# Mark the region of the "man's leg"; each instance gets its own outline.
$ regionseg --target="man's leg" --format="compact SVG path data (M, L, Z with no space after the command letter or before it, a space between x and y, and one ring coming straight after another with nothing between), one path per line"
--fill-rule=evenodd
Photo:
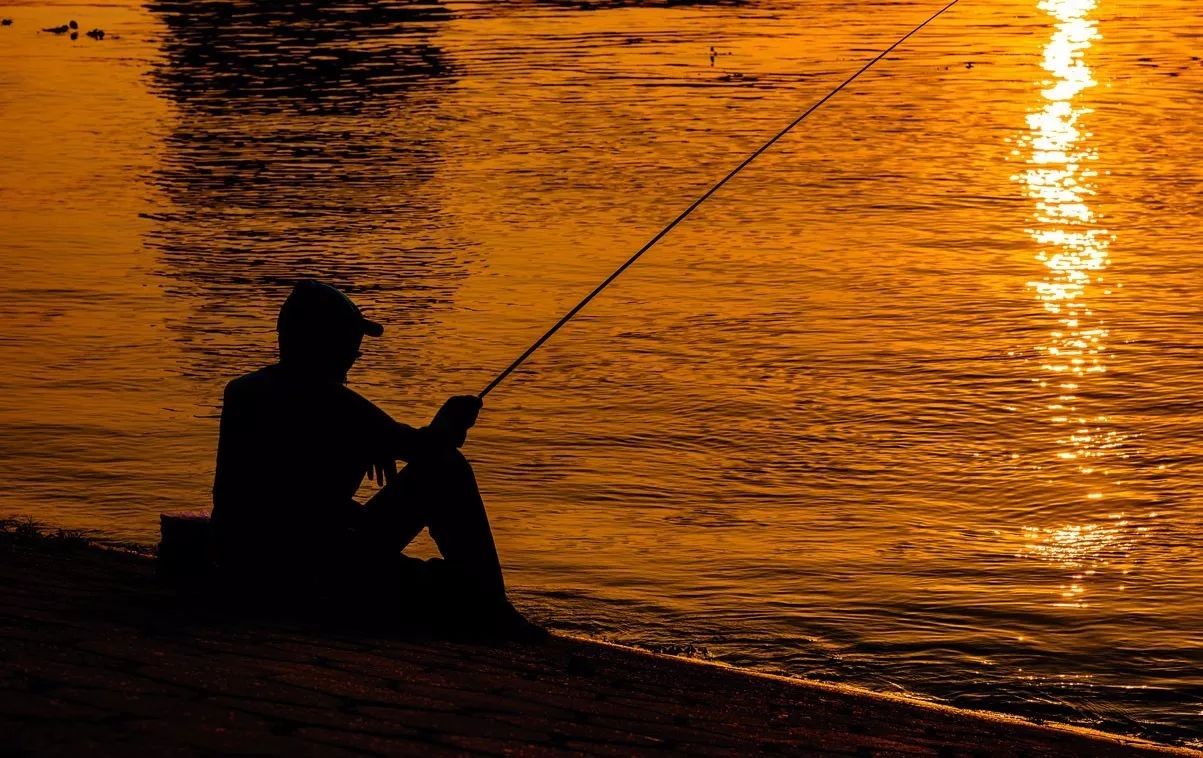
M500 564L486 511L470 463L457 451L409 464L367 503L367 537L382 550L394 554L404 549L423 528L427 528L449 568L466 582L466 588L480 593L487 599L504 599L505 591Z

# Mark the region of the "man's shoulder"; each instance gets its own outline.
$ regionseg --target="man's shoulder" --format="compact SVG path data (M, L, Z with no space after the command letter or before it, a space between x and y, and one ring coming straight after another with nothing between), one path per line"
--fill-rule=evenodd
M227 383L225 390L226 396L252 393L261 390L273 384L276 365L264 367L247 373L232 380Z
M236 402L256 404L267 401L275 403L302 403L311 410L325 409L333 414L355 418L386 419L391 421L391 417L372 402L344 384L332 382L311 382L297 381L275 364L247 373L228 382L225 389L225 399L227 403Z
M338 385L336 391L341 401L363 412L387 416L387 414L374 403L356 391L345 385Z

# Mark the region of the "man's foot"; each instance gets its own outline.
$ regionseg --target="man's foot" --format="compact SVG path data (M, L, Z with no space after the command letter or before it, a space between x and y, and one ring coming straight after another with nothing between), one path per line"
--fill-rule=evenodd
M543 643L552 636L545 628L530 621L524 616L507 600L503 600L496 608L483 619L487 634L491 637L502 640L530 643Z

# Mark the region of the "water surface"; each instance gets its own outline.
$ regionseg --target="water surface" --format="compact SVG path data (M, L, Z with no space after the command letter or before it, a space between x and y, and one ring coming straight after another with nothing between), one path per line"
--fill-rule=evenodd
M1190 0L963 0L711 199L492 395L467 451L478 467L507 571L523 605L551 626L753 666L1196 744L1203 729L1203 514L1200 277L1197 248L1203 13ZM764 139L935 8L919 2L768 0L719 4L299 2L282 11L267 2L160 2L5 6L15 24L0 29L0 250L0 478L0 510L149 543L160 511L207 504L221 388L230 377L272 360L274 310L298 275L342 284L388 329L352 374L352 385L403 420L422 424L447 394L477 390L609 271ZM102 43L36 32L72 18L108 33Z

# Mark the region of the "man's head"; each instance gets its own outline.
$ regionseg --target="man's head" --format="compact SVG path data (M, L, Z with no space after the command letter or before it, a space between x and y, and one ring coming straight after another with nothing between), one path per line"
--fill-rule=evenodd
M359 356L359 348L363 335L378 337L384 331L381 325L364 317L356 305L341 291L331 286L310 280L304 280L297 283L280 310L277 322L281 362L321 378L345 381L347 372Z

